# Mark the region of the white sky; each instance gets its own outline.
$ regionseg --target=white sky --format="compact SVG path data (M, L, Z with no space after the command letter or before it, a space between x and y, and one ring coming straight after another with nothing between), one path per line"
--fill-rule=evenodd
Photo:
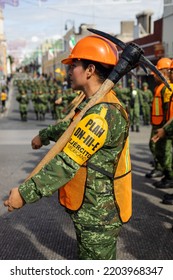
M120 22L126 20L134 20L136 24L136 14L137 14L145 10L149 10L153 11L153 21L162 17L163 13L163 0L44 0L44 2L37 0L19 0L19 7L13 7L7 4L3 10L4 18L4 29L7 42L10 46L11 42L23 46L28 45L33 49L37 43L51 36L63 36L66 32L64 29L66 22L69 28L71 28L73 23L77 32L81 23L94 24L96 28L106 32L110 32L116 34L120 34Z

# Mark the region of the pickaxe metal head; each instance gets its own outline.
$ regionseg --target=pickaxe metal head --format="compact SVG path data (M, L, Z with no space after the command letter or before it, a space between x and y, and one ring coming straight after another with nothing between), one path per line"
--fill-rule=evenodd
M172 91L172 90L169 84L165 78L159 70L142 54L141 55L139 60L139 64L138 62L135 67L140 66L143 68L146 73L147 73L145 67L147 67L156 74L169 90ZM87 29L87 30L93 33L103 37L109 40L118 46L123 50L126 48L127 44L126 44L117 38L116 38L109 34L102 31L90 28ZM136 43L135 45L137 46Z

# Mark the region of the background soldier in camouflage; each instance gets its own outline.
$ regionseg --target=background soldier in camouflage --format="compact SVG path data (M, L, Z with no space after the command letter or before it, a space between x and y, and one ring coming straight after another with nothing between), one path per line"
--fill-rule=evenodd
M136 130L136 132L139 132L140 122L140 112L143 107L143 98L142 93L140 89L136 87L134 81L130 79L128 82L129 86L127 90L128 102L128 107L129 105L128 111L130 112L130 116L131 130L132 131Z
M116 95L120 101L122 105L125 109L128 109L128 93L127 95L128 91L127 88L124 88L121 81L120 81L114 86L114 90L116 94Z
M27 121L28 108L29 100L29 96L27 95L26 90L22 89L21 91L22 92L18 94L16 98L16 99L19 103L19 109L22 122L23 121Z
M148 83L144 82L142 85L143 104L143 121L144 125L148 125L150 124L151 116L151 107L153 98L153 94L151 90L148 87Z
M165 86L159 78L154 74L154 78L156 82L156 86L154 90L154 93L152 105L151 121L152 127L150 139L149 144L150 149L153 155L154 163L154 169L150 172L146 174L146 178L153 178L165 176L163 181L154 182L155 187L162 188L167 187L168 182L167 181L168 177L170 179L172 171L172 153L170 152L172 149L172 144L170 139L161 139L156 143L152 142L152 138L157 130L163 126L166 121L167 109L166 110L167 105L171 92L166 90ZM169 80L169 76L171 61L171 59L167 58L162 58L158 60L158 61L156 66L165 78L165 79ZM160 120L156 124L156 118Z

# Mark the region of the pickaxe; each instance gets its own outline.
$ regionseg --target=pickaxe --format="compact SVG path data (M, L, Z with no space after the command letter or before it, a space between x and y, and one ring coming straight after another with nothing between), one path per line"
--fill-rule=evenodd
M145 66L147 67L156 74L169 90L172 92L172 90L170 86L167 81L158 69L142 54L141 55L137 65L136 64L134 68L138 66L138 65L142 67L145 72L147 73L147 69L146 71ZM135 47L135 44L133 43L126 44L117 38L116 38L109 34L102 31L90 28L87 29L87 30L93 33L103 37L109 40L115 44L116 45L117 45L123 50L129 45L133 46L134 45Z

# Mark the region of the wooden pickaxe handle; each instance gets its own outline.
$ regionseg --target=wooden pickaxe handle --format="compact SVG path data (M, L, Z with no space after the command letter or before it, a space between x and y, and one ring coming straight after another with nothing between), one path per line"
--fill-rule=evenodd
M69 105L66 110L67 111L69 112L64 118L57 121L56 124L60 123L58 122L66 121L71 118L72 118L72 114L74 117L75 111L75 110L78 106L83 100L85 98L85 94L82 92L77 96L75 97Z
M124 49L120 59L111 72L109 76L104 82L99 89L92 97L90 100L72 122L68 128L58 140L55 144L48 152L45 156L35 168L31 173L26 180L30 179L32 177L40 171L42 167L46 164L52 159L61 151L62 151L65 146L70 139L71 136L74 130L78 123L84 115L91 107L95 105L98 100L102 98L113 88L114 84L120 80L122 76L123 76L137 66L137 64L143 52L140 48L140 47L134 44L128 44Z

